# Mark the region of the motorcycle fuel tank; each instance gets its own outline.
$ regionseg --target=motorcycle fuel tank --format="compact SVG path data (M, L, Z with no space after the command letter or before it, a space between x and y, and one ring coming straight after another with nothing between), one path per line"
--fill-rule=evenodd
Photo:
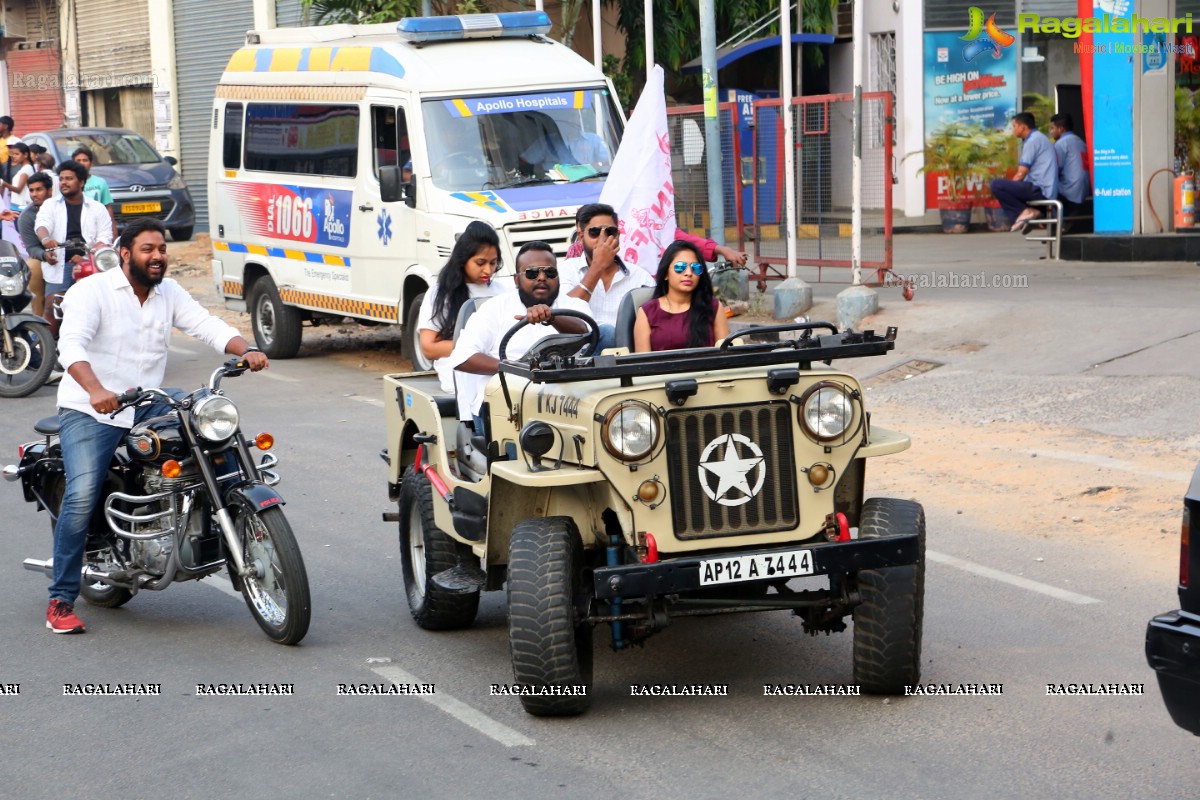
M149 419L131 429L126 438L127 452L132 459L143 461L153 461L161 458L181 460L187 458L189 454L188 446L181 433L180 422L176 416L168 415Z

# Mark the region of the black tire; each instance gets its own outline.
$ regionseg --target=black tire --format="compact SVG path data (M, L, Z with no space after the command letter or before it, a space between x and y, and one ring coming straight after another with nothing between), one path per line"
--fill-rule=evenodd
M404 355L411 360L413 371L430 371L434 369L432 360L428 359L421 350L418 323L420 309L426 293L423 292L415 297L409 306L406 316L402 347Z
M194 226L188 226L184 227L178 227L169 229L173 241L186 241L192 238L194 230Z
M921 505L907 500L872 498L864 501L859 522L859 539L872 539L901 534L917 533L919 538L919 558L915 564L857 572L857 582L862 601L854 610L853 671L854 681L864 692L872 694L903 694L905 686L917 685L920 679L920 658L922 637L925 558L925 515Z
M270 358L286 359L294 357L300 349L302 333L301 315L298 310L284 304L272 279L265 274L254 283L250 293L250 311L253 331L257 346Z
M242 594L251 614L268 637L281 644L294 645L301 641L307 632L311 615L311 603L307 575L297 542L282 509L276 506L257 514L238 508L234 521L247 563L259 563L265 572L260 576L243 578Z
M579 532L573 520L566 516L524 520L514 526L509 546L508 595L510 650L516 684L538 687L586 687L584 695L521 695L521 702L526 712L536 716L564 716L581 714L589 708L593 673L593 646L592 625L578 621L590 598L592 588L584 573L583 550Z
M0 347L0 397L7 398L23 397L31 394L47 383L56 363L56 345L47 325L35 322L21 322L12 332L13 353L6 355Z
M80 594L90 605L105 608L118 608L127 603L134 596L130 590L119 587L108 586L100 583L90 584L84 583L80 586Z
M471 625L476 616L480 598L480 591L461 594L448 592L432 583L431 577L456 565L460 557L475 558L469 548L455 541L437 527L434 517L432 491L427 477L408 468L403 478L399 503L399 538L403 579L411 613L418 626L427 630L443 630L460 629Z

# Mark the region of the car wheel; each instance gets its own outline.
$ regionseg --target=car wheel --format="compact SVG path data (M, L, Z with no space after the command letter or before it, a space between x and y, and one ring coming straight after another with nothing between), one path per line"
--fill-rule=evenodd
M187 241L192 238L194 230L194 226L188 226L184 227L170 228L171 237L173 241Z

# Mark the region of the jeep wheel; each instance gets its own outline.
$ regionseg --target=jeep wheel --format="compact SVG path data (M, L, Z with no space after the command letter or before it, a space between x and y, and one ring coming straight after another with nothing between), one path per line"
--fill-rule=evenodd
M431 489L427 477L408 468L403 478L399 503L399 537L403 578L411 613L418 626L427 630L446 630L467 627L475 620L480 596L479 590L462 594L448 592L430 581L432 576L457 566L461 545L438 528L434 520Z
M574 521L567 517L550 517L523 521L514 526L509 546L508 593L510 649L516 683L533 687L586 687L584 695L521 695L524 711L537 716L565 716L583 713L590 704L593 659L592 626L579 620L591 597L591 587L584 574L582 541Z
M864 502L860 516L859 539L870 539L902 534L917 533L919 538L919 559L916 564L860 571L856 577L862 601L854 610L853 668L854 680L865 692L875 694L902 694L905 687L919 682L923 615L923 600L925 557L925 518L922 506L915 502L895 499L871 498Z

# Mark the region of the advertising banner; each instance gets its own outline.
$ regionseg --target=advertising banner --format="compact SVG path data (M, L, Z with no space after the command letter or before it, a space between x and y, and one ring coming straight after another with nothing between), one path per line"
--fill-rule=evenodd
M1134 66L1142 58L1134 50L1134 35L1132 30L1114 31L1112 20L1118 17L1130 18L1129 4L1124 4L1124 13L1106 14L1102 6L1122 6L1107 0L1095 0L1094 16L1102 23L1092 35L1094 50L1092 54L1092 109L1097 123L1093 126L1092 156L1094 207L1094 231L1099 232L1132 233L1134 219L1133 106Z
M346 247L349 243L353 192L344 190L281 184L235 183L227 187L242 215L246 232L256 236L337 247Z

